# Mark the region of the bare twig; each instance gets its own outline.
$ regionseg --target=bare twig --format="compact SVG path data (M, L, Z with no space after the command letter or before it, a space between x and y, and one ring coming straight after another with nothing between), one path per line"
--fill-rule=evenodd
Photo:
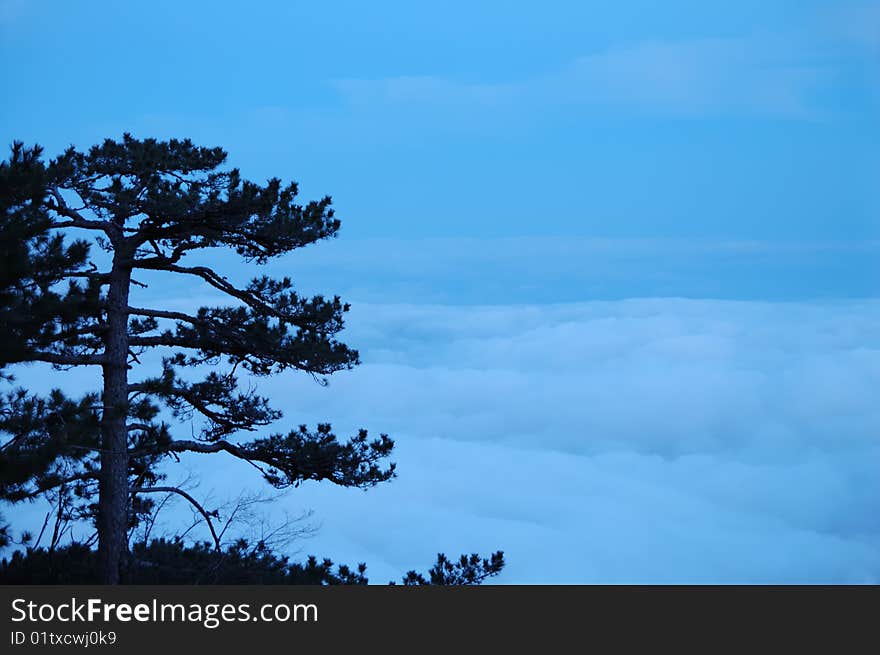
M175 493L185 498L192 506L198 510L205 520L211 533L217 552L221 551L221 545L213 524L211 520L212 513L207 511L187 492L177 487L169 486L160 486L158 487L136 487L131 490L131 494L144 493Z

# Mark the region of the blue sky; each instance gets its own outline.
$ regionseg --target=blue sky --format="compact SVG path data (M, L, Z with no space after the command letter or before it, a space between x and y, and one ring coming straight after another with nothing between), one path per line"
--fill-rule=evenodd
M40 141L52 152L71 142L84 146L122 131L162 136L183 134L228 148L232 162L257 179L273 175L300 180L307 195L333 194L349 237L389 237L569 235L627 238L664 237L782 240L878 240L876 179L880 168L877 4L836 2L632 2L464 3L259 2L248 5L215 2L81 3L4 0L0 21L3 74L12 100L1 109L4 137Z
M292 422L330 420L342 428L391 432L398 440L399 480L363 495L322 487L301 489L280 507L314 508L322 529L303 550L370 564L377 582L431 559L436 550L506 549L511 561L504 582L719 581L723 582L880 581L880 531L876 466L880 420L869 393L880 381L880 264L880 3L838 1L443 3L38 2L0 0L0 63L7 98L0 108L0 136L45 144L49 153L119 135L182 137L225 148L247 177L297 179L306 198L331 194L343 225L340 238L270 264L271 273L290 274L304 291L339 292L354 305L346 340L362 350L364 366L334 378L326 390L291 376L272 382L271 390ZM212 297L168 280L136 293L183 308ZM195 463L207 494L232 470ZM234 279L255 273L219 253L211 259ZM46 371L31 367L21 379L44 383Z

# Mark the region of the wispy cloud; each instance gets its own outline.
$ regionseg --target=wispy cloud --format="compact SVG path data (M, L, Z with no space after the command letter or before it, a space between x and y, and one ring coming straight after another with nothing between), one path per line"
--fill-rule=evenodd
M648 42L581 58L574 63L568 77L559 84L571 83L577 90L576 97L587 102L603 102L648 112L691 117L737 114L789 118L807 118L814 114L810 94L830 77L831 71L824 67L800 62L795 58L780 56L756 39L701 39L681 42Z
M26 0L0 0L0 26L7 23L10 23L24 14L26 9Z
M826 28L830 27L838 37L848 42L853 46L863 48L868 47L875 55L880 53L880 4L875 1L867 1L840 7L836 6L822 15Z
M333 84L352 107L421 112L460 118L477 112L487 115L560 107L599 109L690 118L738 115L799 119L815 117L820 108L813 103L814 93L833 79L834 70L806 50L786 49L764 38L719 38L675 41L650 41L616 47L580 57L559 70L527 79L491 83L462 81L443 77L421 76L336 80Z

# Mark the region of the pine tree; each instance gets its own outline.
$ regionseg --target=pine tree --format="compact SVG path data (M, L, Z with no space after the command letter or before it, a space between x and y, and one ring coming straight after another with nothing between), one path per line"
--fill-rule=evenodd
M9 160L0 164L0 254L4 261L0 283L0 371L7 378L10 365L42 361L58 369L97 367L104 386L75 399L55 390L46 397L18 388L4 398L0 429L10 437L0 451L0 498L13 503L48 495L69 517L94 521L98 535L97 570L101 583L118 583L129 530L151 508L150 493L179 492L201 509L183 490L163 485L160 464L181 453L222 453L251 463L277 489L323 479L342 486L368 488L395 476L394 464L386 462L394 443L386 434L371 439L365 429L344 442L336 437L328 423L255 438L252 433L278 420L282 414L238 378L266 377L291 369L308 373L323 383L328 375L358 365L358 353L336 339L349 306L336 297L301 297L290 280L259 276L238 287L210 266L188 265L187 256L206 249L230 249L253 267L336 234L340 227L328 197L300 204L296 184L271 179L262 185L242 179L238 170L221 170L227 155L222 149L197 147L189 140L138 140L126 133L121 141L107 140L83 153L72 147L46 163L39 148L14 144ZM162 272L206 285L229 298L229 305L203 307L188 314L134 301L140 271ZM170 414L179 418L201 416L202 432L188 439L175 436L175 424L162 418ZM161 367L146 374L140 359L150 350L163 351Z

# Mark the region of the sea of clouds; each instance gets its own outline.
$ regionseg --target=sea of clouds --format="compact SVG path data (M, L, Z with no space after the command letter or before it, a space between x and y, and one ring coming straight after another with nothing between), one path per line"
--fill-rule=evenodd
M880 578L880 435L876 390L880 381L880 301L770 303L660 298L528 306L355 305L346 338L361 348L363 366L333 376L327 389L305 377L283 376L261 386L293 423L331 420L341 436L363 427L395 437L398 479L365 492L307 484L276 503L274 511L314 509L319 532L294 548L348 562L367 561L372 581L381 582L430 563L438 550L454 553L503 549L510 563L499 581L511 583L726 582L877 582ZM201 489L222 493L232 479L260 488L254 471L233 460L192 456L184 464L201 474Z
M257 384L285 414L277 429L328 421L343 438L362 427L394 437L398 478L367 491L307 483L264 508L270 521L312 508L316 535L289 544L296 557L312 553L346 563L367 562L370 581L380 583L431 564L436 554L504 550L508 563L499 583L880 583L880 326L880 300L748 301L656 297L624 300L493 304L431 304L424 302L353 302L343 339L360 350L362 366L333 375L325 388L306 375L286 374ZM191 492L216 504L247 489L266 489L256 470L225 455L190 455L168 469L170 483L195 474L200 482ZM18 379L27 386L47 385L45 368L22 368ZM40 519L42 507L6 509L14 521ZM162 526L190 517L185 505L173 502ZM83 390L91 385L84 373L74 372L66 384ZM201 300L196 296L163 299L181 310Z
M880 302L772 303L661 299L550 305L485 306L357 305L350 319L349 340L361 347L364 364L354 371L335 376L329 389L299 381L274 381L266 388L299 420L331 419L342 432L362 426L391 433L398 441L399 479L365 493L305 486L289 499L315 509L323 526L307 550L367 561L378 579L430 560L437 549L454 552L503 548L509 561L503 582L867 582L880 580L880 407L875 400L880 377Z

